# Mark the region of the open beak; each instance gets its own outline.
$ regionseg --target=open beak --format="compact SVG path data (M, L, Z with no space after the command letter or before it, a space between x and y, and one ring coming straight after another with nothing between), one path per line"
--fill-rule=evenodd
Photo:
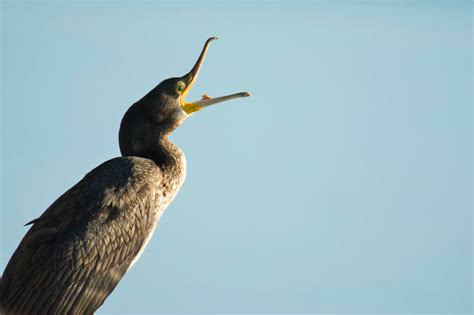
M210 37L206 42L198 59L193 67L189 73L182 77L182 78L185 83L185 88L181 94L180 99L180 106L188 115L200 110L206 107L223 102L229 100L242 97L247 97L251 95L246 92L242 92L224 96L220 97L212 98L206 95L204 95L202 99L196 102L190 103L186 102L185 98L195 83L202 65L208 49L209 45L212 41L217 39L217 37Z

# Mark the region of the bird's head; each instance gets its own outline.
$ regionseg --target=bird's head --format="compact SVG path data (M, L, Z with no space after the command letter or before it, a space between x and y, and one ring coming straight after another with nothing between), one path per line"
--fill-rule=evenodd
M204 95L201 100L194 102L187 102L185 98L195 84L207 52L210 43L218 37L211 37L206 42L198 59L191 70L182 77L170 78L163 81L141 99L130 107L122 120L119 135L121 150L123 155L138 155L134 153L140 150L142 146L148 146L147 142L151 141L156 144L156 138L166 137L187 118L196 112L201 110L209 106L233 99L243 97L248 97L250 93L244 92L214 98Z

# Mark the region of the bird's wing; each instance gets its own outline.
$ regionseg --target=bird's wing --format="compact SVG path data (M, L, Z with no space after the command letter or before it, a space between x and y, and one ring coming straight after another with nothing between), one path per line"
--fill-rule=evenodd
M34 224L25 236L12 257L4 273L0 290L0 303L7 313L18 314L91 314L99 307L116 286L143 245L155 218L154 213L160 195L158 189L162 174L152 161L138 158L115 158L104 163L92 171L51 205L38 219L32 221Z

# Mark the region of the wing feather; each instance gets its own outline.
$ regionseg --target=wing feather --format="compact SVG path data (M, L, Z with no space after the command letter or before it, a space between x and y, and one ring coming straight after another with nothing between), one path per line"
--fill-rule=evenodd
M39 218L32 221L33 225L23 239L7 266L0 287L0 302L8 314L92 314L103 302L116 286L145 242L155 218L156 202L162 177L158 167L150 160L129 157L113 159L104 163L89 173L78 183L55 201Z

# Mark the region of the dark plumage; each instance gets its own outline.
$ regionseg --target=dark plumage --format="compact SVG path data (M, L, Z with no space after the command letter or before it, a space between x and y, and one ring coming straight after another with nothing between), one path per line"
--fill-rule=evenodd
M3 314L92 314L100 306L140 255L151 236L162 213L177 194L185 178L185 158L180 149L168 140L168 136L185 119L194 112L213 104L237 97L248 96L247 92L213 99L205 98L197 102L187 103L184 98L194 84L211 39L207 41L199 58L191 72L180 78L174 78L163 81L138 102L131 106L125 115L120 126L119 139L122 156L107 161L97 167L55 201L40 217L30 222L32 226L23 239L7 265L0 283L0 306Z

